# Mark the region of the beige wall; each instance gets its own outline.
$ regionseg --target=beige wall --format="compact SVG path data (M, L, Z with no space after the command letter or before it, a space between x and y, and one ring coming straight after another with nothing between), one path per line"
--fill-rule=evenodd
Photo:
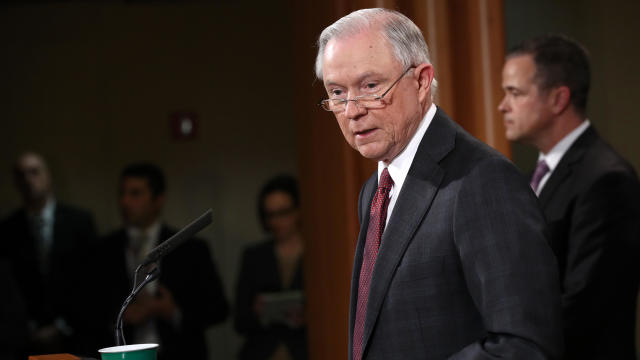
M636 18L640 12L640 2L623 0L567 0L563 1L545 0L532 1L518 0L505 0L505 28L507 47L513 46L526 38L550 32L562 32L584 44L590 52L592 69L592 86L588 108L588 116L600 133L606 139L639 170L640 166L640 143L636 139L640 133L640 124L637 120L637 108L640 98L638 88L640 82L638 37L640 25ZM528 147L514 146L514 161L523 169L532 170L535 163L536 153Z
M166 171L169 189L165 217L171 225L182 226L208 208L214 208L214 223L202 233L209 241L225 283L228 297L232 296L241 247L262 237L256 218L255 199L259 186L269 177L280 172L296 173L295 125L291 101L292 96L290 27L291 19L285 4L257 2L249 9L228 0L209 4L43 4L0 7L0 110L0 218L20 204L12 183L10 168L13 159L24 149L34 149L48 157L59 199L92 210L102 233L119 225L119 217L115 206L117 177L122 167L131 161L150 160L162 166ZM199 115L201 130L198 138L190 142L176 142L170 138L168 113L183 109L195 111ZM213 358L233 358L238 341L229 324L213 329L209 334Z

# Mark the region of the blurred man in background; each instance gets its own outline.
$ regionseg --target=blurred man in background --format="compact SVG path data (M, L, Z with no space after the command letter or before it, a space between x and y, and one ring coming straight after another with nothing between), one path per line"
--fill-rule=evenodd
M14 171L15 182L24 205L1 223L2 241L0 245L2 256L7 259L21 296L25 302L28 321L28 337L26 353L31 354L66 352L85 352L84 344L91 344L91 340L85 337L86 314L89 304L83 298L83 288L85 281L82 275L86 270L83 265L87 258L88 249L97 235L92 215L86 211L61 203L54 196L50 172L43 158L35 153L29 152L20 156L15 162Z
M640 230L640 186L634 169L601 138L586 116L587 98L590 85L590 68L587 54L581 45L563 36L549 35L526 41L512 50L508 55L503 70L503 85L505 96L498 108L504 115L506 137L510 140L532 145L539 151L538 164L531 180L531 186L538 196L549 226L552 246L557 256L562 285L562 299L566 348L566 359L635 359L634 335L636 300L638 290Z
M129 343L160 343L159 359L208 359L204 333L208 326L224 321L229 311L219 276L206 243L198 239L191 239L163 258L160 263L160 279L146 286L129 306L123 317L125 336ZM105 290L105 305L109 334L112 334L113 326L123 301L132 290L134 270L142 262L151 249L171 237L176 231L163 223L161 217L165 199L165 178L161 169L150 163L139 163L127 166L120 175L118 204L124 226L105 237L99 247L100 258L104 261L99 268L102 274L100 284ZM114 340L108 340L105 346L112 345Z

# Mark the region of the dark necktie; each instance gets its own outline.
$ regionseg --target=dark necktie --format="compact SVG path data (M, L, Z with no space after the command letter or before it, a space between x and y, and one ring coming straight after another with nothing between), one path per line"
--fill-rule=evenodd
M549 171L550 170L547 164L544 160L540 160L537 164L537 165L531 180L530 185L534 192L538 193L538 188L542 179Z
M376 193L371 205L370 216L367 233L362 264L360 269L358 295L354 330L353 335L353 360L360 360L362 356L363 335L364 329L371 277L376 260L381 238L385 227L387 215L387 210L389 202L389 193L393 185L393 181L388 172L387 167L382 172Z
M49 271L49 247L45 238L44 233L45 222L44 218L40 215L36 215L31 218L31 230L34 237L36 241L36 247L38 254L40 269L44 275Z

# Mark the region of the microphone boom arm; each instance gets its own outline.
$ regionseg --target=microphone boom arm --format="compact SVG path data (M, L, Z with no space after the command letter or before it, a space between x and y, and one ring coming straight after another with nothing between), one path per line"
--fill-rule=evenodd
M158 278L160 271L159 266L155 266L145 277L141 283L136 286L134 283L134 288L128 297L127 297L122 306L116 321L115 334L115 340L117 346L126 345L123 332L122 318L125 311L128 307L130 303L141 290L149 283L154 280Z
M136 269L134 273L134 279L133 288L130 294L124 302L116 320L115 331L115 340L117 346L126 345L123 333L122 317L129 304L146 284L158 278L160 272L159 267L159 261L166 255L193 236L212 222L212 210L208 209L205 213L171 237L150 251L140 265ZM138 273L141 269L146 267L151 264L157 264L147 274L141 283L137 285L137 279Z

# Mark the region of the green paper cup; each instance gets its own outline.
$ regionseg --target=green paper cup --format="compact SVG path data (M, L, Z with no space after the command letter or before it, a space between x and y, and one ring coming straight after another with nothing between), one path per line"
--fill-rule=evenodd
M102 360L157 360L157 352L158 344L134 344L132 345L128 345L111 347L100 349L99 351Z

